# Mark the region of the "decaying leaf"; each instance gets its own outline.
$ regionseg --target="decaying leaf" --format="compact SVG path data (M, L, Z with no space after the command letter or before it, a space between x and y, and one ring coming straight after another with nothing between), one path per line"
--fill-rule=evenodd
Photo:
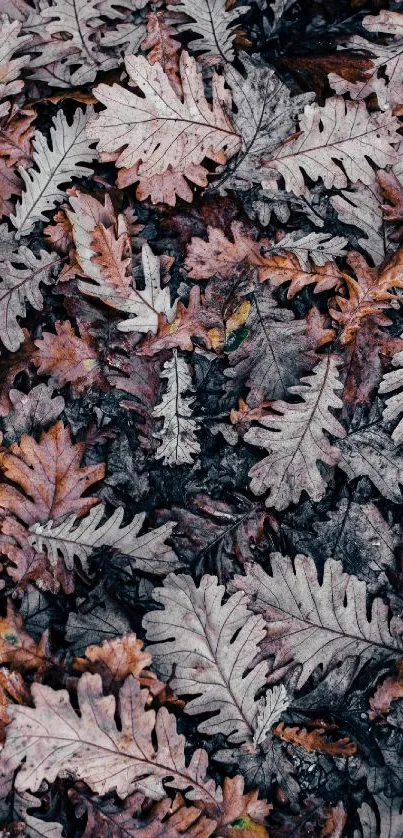
M175 93L165 72L160 64L150 65L145 58L132 56L126 59L126 69L133 83L139 86L144 94L145 100L117 85L111 88L101 84L95 90L96 97L107 109L91 122L88 128L89 138L98 140L98 150L108 154L119 152L116 162L118 167L130 168L138 165L138 175L150 178L164 173L169 169L189 179L193 180L193 167L198 167L206 157L216 162L223 163L236 152L239 146L239 138L226 114L224 107L229 105L229 96L223 87L222 77L213 76L213 106L209 105L205 97L201 76L197 72L195 59L182 51L179 64L184 101Z
M315 104L306 106L303 115L300 119L300 131L285 142L267 160L267 168L272 167L284 177L286 190L302 196L305 186L302 170L315 182L321 177L327 190L333 187L340 189L346 188L349 181L353 183L360 181L368 186L375 183L375 172L368 162L367 157L376 165L382 168L397 161L397 153L394 147L399 141L396 119L389 113L370 115L364 103L346 101L341 97L332 97L326 101L326 105L322 108Z
M267 573L258 565L248 565L246 577L235 577L234 587L246 592L251 598L249 608L265 617L267 633L263 646L266 654L275 654L275 664L279 673L297 663L301 665L297 686L301 687L320 664L325 672L348 655L359 655L361 667L368 660L399 656L400 641L390 633L387 604L378 598L374 600L370 611L371 619L367 618L366 588L365 583L343 572L341 564L331 559L326 560L322 582L318 581L316 568L312 559L298 555L293 562L279 554L273 554L270 559L271 573Z
M309 753L313 751L319 751L334 756L350 757L357 751L356 745L347 738L340 739L335 741L327 741L324 730L315 728L311 730L302 729L293 727L285 727L282 722L274 730L274 734L282 740L303 748Z
M60 265L60 259L54 254L50 254L42 249L37 257L27 247L22 246L11 255L10 259L0 262L1 281L0 286L0 332L1 340L8 349L15 352L24 340L24 334L18 319L26 316L27 302L36 310L41 310L43 306L43 299L40 287L41 283L50 284L52 280L52 267Z
M98 500L94 497L82 497L83 493L92 485L103 477L104 468L103 464L84 467L80 467L84 449L83 444L72 444L69 429L63 425L63 421L58 421L47 432L43 432L38 443L30 436L23 434L19 444L15 443L9 449L0 453L0 468L10 482L17 484L20 488L4 483L0 484L0 507L18 518L29 526L36 523L45 523L51 519L57 519L73 511L82 517Z
M70 182L73 177L86 177L93 171L86 165L93 162L95 155L85 133L88 116L78 109L70 125L61 110L56 114L51 131L51 148L43 134L37 130L33 142L34 150L32 158L36 168L26 169L20 167L20 173L25 185L25 192L16 207L15 214L9 217L17 230L16 239L31 232L37 221L49 221L45 213L52 209L65 198L65 192L60 189L61 184Z
M52 519L44 525L36 523L32 526L29 541L38 552L46 551L52 561L56 561L59 551L63 557L68 567L73 567L75 558L79 559L83 566L88 570L88 560L94 549L100 546L110 547L131 558L131 566L146 571L163 574L177 568L180 564L173 550L164 541L171 535L174 524L170 522L147 533L138 536L145 519L145 513L138 513L129 524L121 526L125 510L118 509L102 523L105 513L105 507L100 504L78 523L76 513L66 518L59 524L54 525Z
M172 357L164 366L161 376L167 379L167 389L161 401L154 409L153 414L154 418L163 418L163 427L155 436L161 441L156 452L156 457L162 459L165 465L181 465L193 462L193 457L200 452L200 446L195 435L198 429L198 425L192 417L192 397L184 395L187 391L192 393L193 389L187 365L184 359L174 350Z
M329 410L342 407L342 402L336 394L341 388L335 359L329 356L318 363L313 375L302 379L303 383L289 388L289 392L302 398L303 402L296 404L284 402L272 402L272 414L262 417L259 422L260 427L251 427L243 438L250 444L266 448L269 452L268 456L250 470L252 492L259 494L271 490L266 505L281 509L298 500L304 489L315 500L320 500L327 487L317 465L319 461L331 466L337 464L339 457L339 451L329 443L323 432L329 433L338 438L345 436L345 430Z
M80 679L78 689L80 716L72 709L66 690L56 691L46 686L35 684L31 687L36 708L16 708L12 710L13 720L8 728L7 742L3 754L3 765L6 770L19 770L15 787L20 791L38 789L43 779L51 781L61 772L67 772L77 779L81 779L94 791L103 794L115 789L121 798L136 790L142 791L154 800L162 799L165 795L163 783L183 790L189 799L200 799L210 803L215 809L222 798L220 789L206 776L207 754L201 750L196 751L187 765L184 753L184 738L177 733L175 719L163 706L157 713L144 707L148 691L141 691L136 680L130 675L120 693L120 711L121 729L118 729L114 718L116 703L112 696L103 697L100 676L84 673ZM24 731L22 743L20 731ZM156 744L151 740L154 733Z
M93 385L99 385L100 381L99 364L96 351L89 341L75 335L74 331L69 321L56 321L55 326L56 335L43 331L42 339L35 342L38 352L35 356L35 363L38 367L38 374L50 376L50 382L59 387L68 383L72 385L77 392L82 392L84 388Z
M197 726L200 731L211 735L219 732L225 734L230 742L241 742L254 739L258 743L275 723L276 715L270 696L262 708L255 696L265 686L266 664L262 663L250 669L251 663L258 653L259 645L265 634L263 620L247 611L247 599L242 592L236 593L223 605L224 588L217 585L217 578L204 576L198 589L188 575L171 576L167 577L163 588L154 589L154 599L164 606L164 610L149 612L144 622L148 639L154 642L149 647L158 673L166 680L174 669L172 688L180 695L197 695L185 705L189 714L207 713L214 714ZM282 710L288 705L282 700Z

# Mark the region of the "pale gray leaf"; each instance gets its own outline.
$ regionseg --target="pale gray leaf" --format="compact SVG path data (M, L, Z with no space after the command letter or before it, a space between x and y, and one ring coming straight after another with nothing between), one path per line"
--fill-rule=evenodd
M266 618L267 636L262 645L262 653L275 656L275 667L281 672L296 664L302 665L296 686L299 690L320 665L324 674L348 656L359 656L361 668L369 659L373 662L402 655L402 645L398 638L390 634L388 604L379 598L375 598L368 612L366 583L344 572L341 563L330 559L325 562L322 581L319 581L314 561L309 557L298 555L294 561L277 553L271 555L269 574L256 564L246 564L246 576L237 576L232 584L233 588L243 591L251 598L249 608Z

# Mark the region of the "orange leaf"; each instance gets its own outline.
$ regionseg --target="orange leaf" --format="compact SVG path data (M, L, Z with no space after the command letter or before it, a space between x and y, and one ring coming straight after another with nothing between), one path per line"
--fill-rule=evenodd
M143 642L137 638L134 633L130 632L121 637L111 640L104 641L101 645L92 645L87 647L84 658L75 658L73 667L81 672L87 671L101 674L105 691L110 691L112 686L116 688L120 687L128 675L132 675L141 681L142 674L151 663L152 659L149 653L143 651ZM146 674L150 676L151 672Z
M357 750L356 745L347 738L340 739L335 742L329 741L324 738L326 731L322 729L316 729L309 731L305 729L296 727L285 727L283 722L273 729L274 734L279 737L282 741L288 742L294 745L301 747L309 753L316 751L327 754L331 756L342 756L347 757L353 755Z
M343 327L340 339L343 344L349 344L360 329L365 318L374 317L374 322L379 326L388 326L392 322L388 316L383 313L384 309L398 306L398 299L391 289L396 288L403 288L403 249L399 249L385 267L375 268L369 267L363 256L356 252L350 253L347 260L356 275L356 280L345 272L343 276L348 290L348 297L336 296L333 303L339 308L329 308L330 315Z
M258 272L259 280L263 282L268 279L277 287L287 282L291 283L286 296L291 299L304 288L315 283L314 293L319 293L339 285L343 276L335 263L329 261L325 265L313 268L311 273L303 271L296 256L291 253L268 255L264 257L264 266L260 268Z

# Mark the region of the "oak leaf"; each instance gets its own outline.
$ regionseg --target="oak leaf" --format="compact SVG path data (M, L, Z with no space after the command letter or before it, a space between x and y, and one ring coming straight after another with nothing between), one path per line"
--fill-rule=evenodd
M393 173L387 173L380 170L377 174L378 183L367 186L359 182L347 190L343 190L337 195L330 197L330 203L337 213L338 217L343 223L357 228L363 235L357 236L350 234L349 239L354 248L360 245L371 257L375 265L381 264L393 248L388 241L385 221L388 217L386 210L382 203L382 195L381 191L384 180L394 177Z
M372 721L383 714L388 714L391 709L393 701L403 698L403 666L401 662L397 662L397 674L389 676L378 685L374 694L370 699L369 703L371 709L369 713L369 717Z
M193 350L193 340L200 342L208 349L220 350L224 341L224 333L222 315L219 310L208 302L198 286L193 286L189 293L189 301L187 306L180 301L177 305L174 319L170 323L162 313L158 317L158 330L155 336L148 338L139 348L138 352L147 356L152 356L164 350L172 349Z
M33 359L35 364L38 368L38 375L45 375L50 376L50 381L54 386L61 387L71 383L73 391L80 393L89 387L101 384L98 354L90 341L77 336L69 321L56 321L55 326L56 335L46 331L42 332L42 339L34 342L38 350Z
M19 445L15 443L8 450L0 452L0 468L11 483L18 484L19 488L4 483L0 484L0 507L20 519L28 526L37 523L45 523L50 519L57 519L71 512L82 516L99 500L94 497L82 497L83 493L93 484L103 478L104 472L104 464L80 467L80 463L84 452L84 444L72 444L69 428L64 426L62 421L58 421L49 431L42 433L39 443L27 435L23 435Z
M31 232L37 221L49 221L45 213L52 209L65 198L65 193L59 186L70 182L73 177L87 177L93 172L89 165L94 159L96 155L84 133L90 114L77 109L70 125L61 110L56 113L50 133L51 147L43 134L37 130L33 142L34 150L32 158L36 167L26 170L20 167L20 173L25 185L25 191L15 210L15 214L10 216L10 220L17 230L16 239Z
M137 789L155 800L165 798L164 781L171 787L182 789L189 800L199 799L209 803L213 810L219 806L222 798L221 790L206 776L207 754L202 749L196 750L187 766L184 751L184 737L177 734L175 717L162 707L157 711L144 709L148 691L142 691L134 678L130 675L121 690L119 703L121 727L117 727L115 719L116 702L112 695L103 697L101 676L84 673L80 679L77 687L80 716L72 709L67 691L56 691L46 686L34 684L31 689L36 708L12 708L11 712L13 719L8 728L6 745L2 753L2 766L4 771L19 769L14 785L18 791L37 790L44 779L51 782L63 771L84 782L100 795L115 790L123 798Z
M27 301L36 310L41 310L43 306L43 299L40 287L41 283L48 284L52 283L52 268L61 262L54 253L48 253L44 250L40 250L37 256L28 247L22 246L11 255L10 259L0 262L0 330L1 340L8 349L13 352L17 350L23 341L24 335L18 319L26 316Z
M142 98L118 85L110 87L102 84L94 89L95 96L107 109L91 122L88 128L88 134L91 139L97 139L99 151L110 153L120 151L116 165L127 168L139 164L138 175L149 177L162 174L171 166L173 171L183 172L191 165L198 165L207 157L213 161L223 163L238 150L239 137L232 127L225 110L229 105L229 94L225 91L222 78L213 75L213 105L209 105L205 97L201 76L197 72L195 59L183 52L180 58L180 70L184 101L174 92L167 75L160 64L151 65L142 56L129 56L126 60L126 68L132 82L142 90L146 98Z
M22 34L22 24L17 20L12 20L6 15L1 15L0 38L0 100L10 95L14 96L22 90L24 83L19 77L21 69L29 63L29 56L23 56L15 57L15 55L31 39L28 34Z
M303 748L309 753L317 751L333 756L348 757L353 755L357 749L356 745L347 738L340 739L336 741L328 741L325 737L326 730L315 728L309 731L303 728L285 726L284 723L280 723L273 731L274 735L278 736L281 740Z
M277 679L294 664L301 664L296 684L299 690L320 664L325 674L347 655L359 655L361 668L368 660L383 660L401 655L401 643L397 637L391 634L389 627L388 605L379 598L373 600L369 620L367 615L366 584L355 577L343 572L341 563L330 559L325 561L322 582L319 583L315 564L311 558L299 554L294 561L279 554L272 554L270 560L271 566L269 574L256 564L246 564L247 575L234 577L233 588L246 592L250 598L249 609L265 617L267 634L262 644L262 652L266 655L275 654L275 664Z
M375 93L378 105L383 111L403 102L403 62L402 53L403 31L403 15L384 9L376 16L368 15L364 17L362 23L365 28L372 33L385 33L395 36L389 44L372 41L357 35L352 36L342 47L349 49L353 48L357 52L365 52L372 55L370 66L366 71L363 78L356 81L330 73L329 80L331 86L338 94L349 93L352 99L357 100L364 99Z
M177 31L172 24L175 19L175 12L178 7L175 7L174 13L170 15L168 11L149 12L147 16L147 34L140 45L143 50L148 51L147 59L151 65L160 64L168 77L172 87L177 95L180 97L182 93L182 87L179 69L179 53L182 47L181 42L176 39Z
M376 424L350 431L346 437L338 442L341 455L338 461L338 466L345 471L349 480L353 480L357 477L366 476L371 480L384 497L395 503L402 503L400 484L403 485L403 455L393 440Z
M231 62L234 58L233 43L237 33L232 23L248 10L248 6L238 6L234 8L229 8L224 0L180 0L176 5L168 7L171 11L183 13L194 20L179 24L178 31L191 31L198 34L197 40L194 35L191 42L191 50L201 54L202 58L210 64Z
M87 647L84 658L75 658L73 668L81 672L86 671L101 674L104 690L108 692L120 686L130 674L142 683L142 679L153 674L145 669L150 666L152 660L151 655L143 650L143 642L131 631L121 637L110 640L106 640L100 645L91 645Z
M183 575L168 575L163 587L154 589L153 598L165 608L147 614L143 622L149 640L154 642L147 648L152 654L156 670L165 680L175 673L170 685L178 695L197 696L187 702L185 710L192 715L200 713L212 714L198 725L199 730L210 735L222 733L233 743L252 741L257 745L266 738L271 728L288 706L286 690L267 693L265 699L257 700L256 695L265 685L267 663L261 662L252 667L252 662L258 653L260 643L264 637L264 625L261 619L249 614L247 607L247 598L239 592L230 597L226 603L222 603L224 588L218 585L216 576L203 576L198 588L190 577Z
M164 364L161 377L167 380L167 388L161 400L153 410L153 416L158 419L163 418L163 426L154 436L161 441L155 453L156 459L162 459L165 465L175 465L192 464L194 456L200 453L200 445L196 437L199 426L192 416L192 410L194 398L192 395L185 396L186 392L191 394L194 390L192 385L189 367L183 357L174 350L172 358Z
M228 390L232 391L234 383L246 385L249 390L247 401L248 406L254 408L268 399L284 397L287 393L287 388L298 381L298 376L307 366L311 366L313 361L308 355L312 342L315 346L319 341L315 340L311 341L307 332L309 326L308 319L296 321L292 312L278 305L270 289L264 286L258 286L253 289L252 304L246 323L247 336L236 349L228 354L229 367L224 373L229 379Z
M399 142L397 119L389 113L369 115L364 102L345 101L342 97L333 97L327 100L324 107L320 107L316 104L306 106L304 114L300 119L300 130L285 141L267 160L265 164L268 169L275 169L284 177L286 190L297 195L304 194L305 186L302 170L313 180L322 179L327 190L333 187L340 189L346 188L349 181L353 183L360 181L368 186L375 183L376 175L367 158L381 169L397 161L397 153L393 146Z
M289 88L284 84L271 67L261 66L252 58L243 53L240 56L244 69L243 74L228 63L225 69L225 79L231 90L236 112L232 117L235 129L241 137L241 146L238 154L234 156L223 172L219 184L227 189L248 189L255 183L261 183L267 176L262 164L295 127L295 119L313 98L312 92L291 96Z
M78 523L76 513L64 519L61 523L54 525L52 520L43 526L40 522L31 527L29 542L39 552L47 552L52 563L56 563L58 554L62 555L68 568L73 569L75 557L79 559L84 568L88 571L88 559L95 548L100 546L111 547L132 559L131 566L142 571L163 574L180 566L178 559L174 552L164 541L171 536L174 525L172 521L139 536L146 514L142 512L135 515L129 524L121 526L124 513L124 508L116 509L104 522L105 506L100 504Z
M339 295L335 297L334 303L339 308L329 307L330 314L342 328L340 339L342 343L347 344L353 340L355 333L360 329L363 319L372 316L377 325L382 326L390 325L392 321L383 311L398 306L397 298L392 289L403 287L402 269L403 259L403 250L399 249L383 268L370 268L361 253L351 252L348 257L348 262L358 279L355 279L345 272L343 276L348 290L348 299Z
M338 374L336 358L330 357L320 360L312 375L302 378L302 383L288 388L291 394L300 396L304 401L297 404L278 401L272 403L272 414L264 416L259 422L259 427L251 427L244 436L245 442L268 449L268 456L250 469L251 489L255 494L261 494L270 488L270 495L266 502L267 506L284 509L291 503L297 503L303 489L315 500L320 500L325 492L326 484L317 464L320 460L330 466L336 465L340 456L338 449L331 445L325 436L324 431L340 438L345 436L345 430L329 410L343 407L337 393L342 387Z
M14 607L11 601L7 599L7 611L6 616L0 619L0 665L9 664L12 669L24 673L30 670L39 671L45 670L49 662L48 631L44 631L38 643L25 631L22 617Z
M59 396L52 398L53 389L44 384L38 384L30 390L28 394L16 389L9 389L9 398L11 408L4 420L4 441L9 445L18 441L23 433L31 434L37 429L55 422L64 408L65 403L63 397Z
M62 556L56 555L53 561L49 561L49 557L44 551L39 552L29 544L27 531L21 523L12 517L7 517L2 521L1 532L4 540L0 548L1 553L9 558L5 570L15 583L13 595L21 595L35 584L41 591L49 591L54 594L58 593L61 587L66 594L71 594L74 590L74 575L72 567L68 567Z
M31 108L26 108L13 110L8 114L7 118L0 122L0 157L4 159L8 166L16 166L18 163L25 167L31 162L32 152L32 139L35 133L32 123L36 117L36 112Z

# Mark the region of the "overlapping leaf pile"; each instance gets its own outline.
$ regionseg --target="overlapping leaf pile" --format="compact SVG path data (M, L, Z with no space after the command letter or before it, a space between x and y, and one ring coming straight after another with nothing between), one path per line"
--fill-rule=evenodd
M403 4L393 0L192 0L10 0L0 2L0 530L2 611L0 617L0 837L11 836L259 838L401 838L403 831L403 575L402 562L403 450Z

